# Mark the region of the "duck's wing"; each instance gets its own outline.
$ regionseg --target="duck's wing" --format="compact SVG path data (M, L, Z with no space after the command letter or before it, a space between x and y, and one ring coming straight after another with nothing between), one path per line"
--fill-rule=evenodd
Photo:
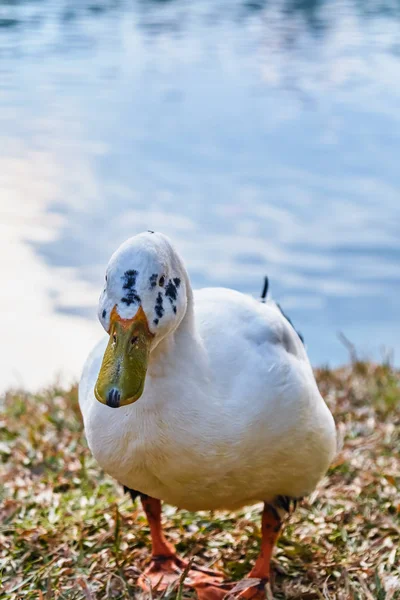
M205 288L195 293L195 307L196 321L208 347L212 352L217 345L216 352L224 350L228 353L237 354L239 350L261 355L267 357L269 352L275 353L281 350L296 357L300 360L309 363L302 336L297 331L292 323L279 305L270 299L260 302L249 296L228 288Z

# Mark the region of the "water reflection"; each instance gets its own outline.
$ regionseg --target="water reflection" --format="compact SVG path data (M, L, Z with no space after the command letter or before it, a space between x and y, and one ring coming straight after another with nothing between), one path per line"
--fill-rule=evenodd
M172 236L185 258L195 285L225 285L258 295L265 274L270 275L272 292L304 333L314 363L344 361L346 353L335 337L341 328L362 350L377 355L380 344L400 349L393 324L398 318L400 239L398 229L400 207L397 156L400 144L398 31L399 3L382 3L309 1L211 2L156 1L48 2L0 2L0 256L8 284L0 300L9 345L3 361L0 388L20 380L29 386L51 379L55 371L76 375L92 342L101 332L93 317L108 255L128 236L145 229L158 229Z

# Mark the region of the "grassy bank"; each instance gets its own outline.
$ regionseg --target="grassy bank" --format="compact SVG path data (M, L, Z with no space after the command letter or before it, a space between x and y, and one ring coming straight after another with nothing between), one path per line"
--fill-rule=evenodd
M0 518L1 598L78 599L133 598L137 596L136 579L149 554L149 531L139 506L134 506L118 485L100 470L90 455L84 439L75 388L68 391L52 389L38 395L6 393L0 427L1 479ZM400 598L400 497L400 374L387 366L356 363L350 367L334 371L318 370L317 375L321 391L335 416L341 441L341 448L328 476L312 496L304 501L286 525L275 555L274 597L307 600L322 598L384 600ZM234 514L193 514L165 507L166 532L184 556L195 556L197 562L223 567L228 578L239 579L248 571L258 552L259 506Z

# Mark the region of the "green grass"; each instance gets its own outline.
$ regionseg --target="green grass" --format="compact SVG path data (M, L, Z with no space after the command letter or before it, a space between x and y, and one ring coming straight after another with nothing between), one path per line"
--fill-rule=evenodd
M1 490L0 497L0 599L117 599L138 597L136 579L149 557L149 529L139 506L133 506L118 484L103 473L92 458L85 442L75 388L67 391L54 388L39 395L11 392L5 395L0 427ZM335 417L342 446L329 473L312 496L306 499L287 523L275 553L274 599L400 599L400 374L389 366L355 362L352 366L333 371L322 369L317 372L320 389ZM165 507L165 530L183 556L192 557L200 564L214 565L224 569L228 578L239 579L247 573L259 549L259 507L252 507L236 513L194 514ZM191 596L185 590L182 597Z

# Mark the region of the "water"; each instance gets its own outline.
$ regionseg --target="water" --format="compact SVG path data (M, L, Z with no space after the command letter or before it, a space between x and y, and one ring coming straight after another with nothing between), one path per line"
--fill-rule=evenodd
M56 374L75 379L92 344L103 334L94 312L108 257L122 240L145 229L157 229L170 235L185 258L194 286L225 285L258 296L265 273L270 276L270 290L305 336L313 364L339 364L349 357L336 335L341 330L355 344L361 356L380 358L385 347L399 357L400 227L400 6L399 2L321 1L145 1L52 0L15 2L0 2L0 311L2 318L0 389L16 384L34 388L54 380Z

